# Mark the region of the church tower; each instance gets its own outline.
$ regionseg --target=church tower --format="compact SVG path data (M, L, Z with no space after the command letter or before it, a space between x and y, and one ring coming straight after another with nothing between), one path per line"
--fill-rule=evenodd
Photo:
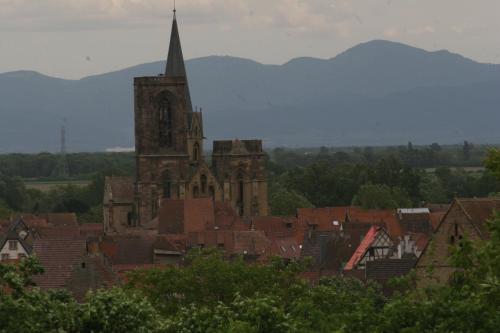
M186 198L186 183L191 169L203 161L203 128L201 112L197 112L193 110L175 11L172 26L167 62L164 74L152 77L139 77L134 79L134 110L135 114L136 162L137 171L135 188L137 225L145 225L157 216L160 202L163 198L180 199Z

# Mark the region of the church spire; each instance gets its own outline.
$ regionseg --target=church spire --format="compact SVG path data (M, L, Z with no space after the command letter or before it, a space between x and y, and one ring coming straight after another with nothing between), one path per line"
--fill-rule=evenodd
M176 9L174 4L174 11L173 20L168 55L166 67L165 72L165 76L170 77L182 77L186 78L186 98L188 106L189 111L192 111L192 106L186 72L184 59L180 40L178 27L176 15Z

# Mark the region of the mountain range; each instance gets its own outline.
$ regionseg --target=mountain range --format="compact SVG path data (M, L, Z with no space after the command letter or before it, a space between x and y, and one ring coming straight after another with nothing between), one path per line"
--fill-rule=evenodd
M266 147L348 146L357 145L398 145L411 141L416 144L441 143L457 143L466 140L478 143L500 143L500 65L479 63L447 51L430 52L399 43L377 40L358 45L330 59L298 58L281 65L267 65L244 59L225 56L215 56L193 59L186 62L193 103L203 110L207 140L235 138L246 139L262 138ZM0 74L0 152L22 152L57 151L60 146L59 130L63 119L67 119L67 145L69 151L100 151L114 147L133 147L133 77L156 75L164 69L164 61L135 66L114 72L72 80L49 77L33 71L19 71Z

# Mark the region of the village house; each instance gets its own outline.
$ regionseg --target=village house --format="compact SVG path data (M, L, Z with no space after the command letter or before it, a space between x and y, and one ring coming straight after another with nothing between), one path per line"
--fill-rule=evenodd
M494 212L500 210L500 199L490 198L476 198L472 199L455 199L446 213L440 222L430 242L425 248L416 265L416 269L418 281L418 286L422 287L438 283L447 283L456 269L449 262L450 251L453 246L460 246L460 242L465 237L469 240L477 244L490 238L489 232L487 226L487 221L493 217Z

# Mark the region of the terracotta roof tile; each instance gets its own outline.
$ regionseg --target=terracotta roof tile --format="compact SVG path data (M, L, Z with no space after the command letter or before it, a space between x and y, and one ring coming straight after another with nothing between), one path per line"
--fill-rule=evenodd
M47 227L41 227L35 228L41 239L71 239L80 238L80 231L78 227L70 226L64 226L56 227L51 226Z
M463 207L474 226L477 228L482 238L486 239L489 238L489 232L487 226L487 222L493 215L494 211L500 211L500 199L488 198L475 198L473 199L456 199L457 203Z
M109 260L113 266L125 264L126 265L136 265L153 264L153 256L154 244L156 240L156 237L128 235L130 236L123 235L125 236L119 236L107 237L102 240L99 245L100 250Z
M80 235L86 237L91 236L95 237L99 237L104 235L104 227L102 223L85 223L80 226L79 231L80 229Z
M70 278L74 265L80 262L86 253L86 241L81 239L37 239L34 243L33 249L45 271L44 274L34 277L35 283L42 288L46 289L59 288L64 288L68 279Z
M78 227L78 225L77 218L75 213L48 213L50 214L46 214L46 219L49 225L57 227Z
M443 217L445 216L446 212L438 211L440 212L431 212L430 215L430 220L432 227L434 231L437 230L438 227Z
M273 241L268 251L268 255L277 256L281 258L290 259L296 259L300 258L301 252L300 246L297 241L293 238L281 238Z
M105 203L110 200L113 200L114 203L133 203L134 199L134 194L135 190L133 178L129 177L118 177L114 176L110 177L105 177L105 197L104 199Z
M363 223L375 225L383 225L393 239L396 239L403 236L403 232L397 217L395 210L364 210L359 207L347 206L349 207L306 208L298 209L298 218L300 223L307 225L316 225L316 230L322 231L339 230L341 224L350 222Z

